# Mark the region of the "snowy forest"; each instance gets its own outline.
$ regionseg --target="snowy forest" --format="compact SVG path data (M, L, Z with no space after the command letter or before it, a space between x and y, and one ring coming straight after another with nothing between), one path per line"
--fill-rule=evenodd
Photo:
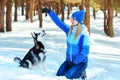
M88 0L1 0L0 3L0 32L11 31L12 31L12 23L10 22L14 21L14 22L18 21L18 8L21 8L21 15L23 15L25 16L25 20L30 20L31 23L34 22L33 17L36 15L38 15L39 25L39 27L42 27L42 15L41 11L42 7L48 7L54 9L58 15L61 15L61 19L64 21L65 16L64 15L64 10L66 6L67 8L67 19L70 19L70 14L72 10L72 7L78 7L81 11L81 9L85 9L86 10L85 21L84 21L88 28L88 29L90 33L90 7L94 8L93 9L93 13L94 19L96 18L96 14L95 13L99 10L101 10L104 14L104 31L106 34L107 35L111 37L114 37L114 32L113 27L114 29L113 20L114 16L118 16L116 15L120 12L120 8L119 0ZM12 19L12 12L14 8L14 19ZM6 17L6 21L4 21L4 16Z
M87 80L119 80L120 76L119 74L120 70L120 33L120 0L0 0L0 66L0 80L69 80L65 78L67 77L58 77L55 75L58 69L62 63L65 59L66 46L65 41L66 43L66 37L64 33L57 27L48 15L47 13L42 13L42 9L43 7L47 7L54 10L57 14L61 20L70 25L70 23L71 13L75 11L84 9L86 11L85 15L85 19L84 22L88 29L90 37L90 42L91 40L89 59L88 63L88 67L86 71L87 75ZM24 57L24 56L34 44L31 34L31 32L41 32L39 31L44 30L46 31L46 35L43 42L44 42L47 50L46 55L46 72L43 71L41 67L34 69L28 69L17 66L19 65L13 61L14 57L18 56L22 58Z

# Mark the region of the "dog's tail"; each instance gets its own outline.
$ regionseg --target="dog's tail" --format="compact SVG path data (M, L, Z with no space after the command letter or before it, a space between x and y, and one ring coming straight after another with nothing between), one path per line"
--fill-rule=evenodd
M14 60L14 62L20 63L22 61L19 57L15 57Z

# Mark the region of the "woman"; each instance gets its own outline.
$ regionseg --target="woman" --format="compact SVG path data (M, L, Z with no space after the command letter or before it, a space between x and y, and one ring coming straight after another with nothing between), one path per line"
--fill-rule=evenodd
M56 25L64 31L67 37L67 46L66 55L66 59L60 67L56 75L59 76L66 76L66 78L71 79L76 79L80 77L82 72L87 68L88 57L90 45L89 38L89 36L87 28L83 23L84 19L84 14L85 14L84 10L77 11L72 14L71 19L71 26L68 25L61 21L58 17L54 11L46 8L43 8L42 10L43 14L45 12L47 12Z

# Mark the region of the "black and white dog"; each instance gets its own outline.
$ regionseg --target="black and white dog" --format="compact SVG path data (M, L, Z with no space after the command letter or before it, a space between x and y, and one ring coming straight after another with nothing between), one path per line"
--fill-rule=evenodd
M45 30L43 30L39 33L34 33L36 32L31 33L34 43L34 45L28 52L24 57L23 59L19 58L20 57L16 57L15 56L14 61L19 63L20 65L20 67L29 68L31 69L33 66L37 66L41 63L39 62L42 62L43 67L42 65L43 69L45 69L45 61L46 57L45 52L46 54L45 45L40 41L38 41L38 36L42 37L41 38L45 35L46 35ZM40 53L41 54L42 53L43 54L41 59Z

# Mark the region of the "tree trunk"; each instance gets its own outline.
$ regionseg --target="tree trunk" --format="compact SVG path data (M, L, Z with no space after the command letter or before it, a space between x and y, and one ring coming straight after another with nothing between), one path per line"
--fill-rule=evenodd
M4 32L4 10L5 4L5 0L0 0L0 32Z
M12 27L11 23L12 19L12 8L13 0L8 0L7 3L6 7L7 6L6 10L7 8L6 13L6 31L12 31Z
M41 29L42 25L42 7L41 0L38 0L38 12L39 22L39 26Z
M30 0L29 3L30 1L30 9L29 7L30 11L30 22L33 22L33 18L34 8L34 0Z
M107 14L106 10L103 11L104 15L104 31L107 36L108 34L108 26L107 22L108 18L107 19Z
M30 3L29 5L29 0L26 0L26 20L30 19L29 18L29 14L30 10L29 7Z
M84 1L82 0L81 5L79 5L79 9L82 10L84 9Z
M60 15L60 3L57 3L57 15Z
M118 13L116 9L115 11L115 17L119 16L118 15Z
M62 17L61 18L63 22L64 20L64 0L60 0L61 2L61 7Z
M94 8L93 10L93 16L95 20L96 18L96 12Z
M17 10L18 4L18 0L14 0L15 2L15 8L14 17L14 21L17 21Z
M22 10L22 15L24 15L24 0L22 0L21 6Z
M107 19L108 21L107 9L108 5L107 7L107 0L104 0L104 11L103 9L104 17L104 31L107 36L108 34L108 28Z
M85 14L85 21L84 22L88 29L89 35L90 33L90 0L85 0L86 13Z
M67 19L70 19L70 15L71 9L70 10L71 6L70 8L70 3L66 4L68 5L68 10L67 15Z
M57 13L57 3L55 1L53 4L52 2L52 7L55 12Z
M110 37L114 37L113 24L113 0L109 0L108 3L108 25L109 35Z

